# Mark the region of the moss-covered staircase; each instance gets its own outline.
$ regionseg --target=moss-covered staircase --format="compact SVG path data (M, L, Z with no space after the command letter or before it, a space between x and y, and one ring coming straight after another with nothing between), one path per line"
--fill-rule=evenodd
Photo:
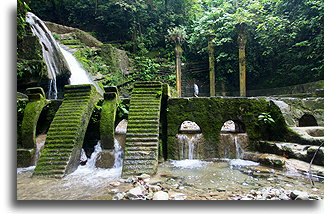
M159 137L159 130L160 116L162 92L162 84L159 82L136 82L134 86L131 97L128 122L123 167L123 172L122 176L125 177L132 175L144 173L149 174L153 174L157 171L158 159Z
M92 111L99 97L93 85L67 85L65 89L64 99L51 124L46 139L44 148L33 174L35 176L60 178L74 171L79 164L82 146L84 137Z

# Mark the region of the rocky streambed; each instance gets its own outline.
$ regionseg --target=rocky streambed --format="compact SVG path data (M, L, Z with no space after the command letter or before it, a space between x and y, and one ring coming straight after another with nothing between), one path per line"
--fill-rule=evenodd
M278 170L262 166L254 162L238 160L210 162L195 160L185 160L181 161L173 161L162 164L157 174L152 177L146 174L130 177L126 179L120 179L109 184L111 188L111 200L319 200L323 199L323 192L321 180L308 178L296 172Z
M17 199L20 200L323 200L323 181L316 177L310 178L295 171L279 169L262 166L258 163L250 161L236 160L215 160L211 161L191 160L182 160L180 161L170 161L164 162L159 165L157 174L153 176L145 174L123 178L120 177L121 169L112 169L88 168L81 166L73 173L60 180L32 177L33 168L21 170L17 173Z

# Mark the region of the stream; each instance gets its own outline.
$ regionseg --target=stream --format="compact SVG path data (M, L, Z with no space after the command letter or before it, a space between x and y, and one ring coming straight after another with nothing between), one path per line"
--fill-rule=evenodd
M176 194L182 194L185 200L261 200L265 199L280 200L288 200L282 193L287 195L296 190L308 193L309 199L323 199L323 181L314 179L314 186L312 186L308 177L295 172L279 170L261 166L257 162L245 161L238 159L217 159L206 161L195 160L167 161L159 164L158 170L157 174L150 178L149 183L153 185L160 185L169 195ZM125 192L134 187L133 184L125 179L120 179L121 171L121 167L109 169L102 169L87 165L81 166L74 172L61 179L31 177L34 167L22 168L17 169L17 200L112 200L117 193ZM272 193L269 189L273 189Z

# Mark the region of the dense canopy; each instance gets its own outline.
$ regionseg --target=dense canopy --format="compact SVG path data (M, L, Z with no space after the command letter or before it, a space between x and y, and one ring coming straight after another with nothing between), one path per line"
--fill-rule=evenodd
M304 83L323 79L323 2L319 0L163 0L54 0L33 0L27 2L32 12L44 20L78 28L85 31L89 32L101 41L125 50L136 59L140 67L140 71L148 73L147 79L154 80L159 72L167 71L166 67L174 65L174 42L169 39L171 30L176 27L187 36L181 40L183 52L181 62L189 62L208 61L208 40L213 43L214 51L216 86L222 82L237 90L239 82L239 68L238 39L239 35L244 35L246 56L246 76L248 89L269 88ZM174 79L175 73L174 69L169 68L168 76L169 80ZM206 74L196 74L202 78L206 78Z

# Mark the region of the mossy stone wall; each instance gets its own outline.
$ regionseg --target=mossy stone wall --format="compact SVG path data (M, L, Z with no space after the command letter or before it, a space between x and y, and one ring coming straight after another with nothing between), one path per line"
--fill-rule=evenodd
M109 88L105 88L104 101L102 107L100 122L100 133L101 145L103 149L113 149L114 147L114 139L115 127L115 123L117 108L120 102L121 102L119 98L117 89L116 87L107 87ZM111 91L110 92L111 88L115 88L115 91Z
M26 106L25 110L24 111L24 116L22 121L21 132L21 137L22 147L25 148L32 149L30 148L35 148L36 140L36 129L38 120L43 108L46 104L47 102L45 98L40 94L36 95L40 98L36 100L31 100L30 96L34 96L33 95L29 96L29 102Z
M314 98L307 98L303 99L295 98L273 98L273 102L276 103L283 113L283 114L288 125L294 127L299 126L299 121L302 116L306 114L308 114L314 116L318 125L323 126L324 125L323 120L324 113L323 104L323 98L316 98L312 97Z
M270 133L280 130L277 137L283 137L287 130L283 117L278 107L261 98L234 98L208 97L200 98L172 98L168 100L167 109L167 142L164 143L167 159L179 159L178 149L176 143L176 136L182 123L187 120L192 121L197 123L201 129L205 140L204 145L204 158L221 158L222 151L219 151L219 139L221 127L227 120L239 121L244 124L246 133L248 134L250 141L250 149L253 149L253 141L265 137L269 137L264 134L264 130ZM268 127L264 124L260 124L257 116L264 112L270 112L276 123Z

